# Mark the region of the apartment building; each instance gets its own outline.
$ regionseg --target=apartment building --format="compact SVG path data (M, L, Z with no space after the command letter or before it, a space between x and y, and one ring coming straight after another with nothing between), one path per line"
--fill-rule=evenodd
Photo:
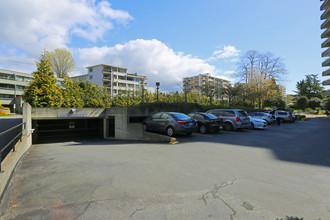
M21 108L21 101L17 102L16 103L16 98L20 97L23 95L25 87L28 86L30 81L32 81L33 77L31 74L24 73L12 71L8 70L0 69L0 100L3 106L8 107L10 107L12 112L18 112L15 110Z
M2 69L0 69L0 100L3 106L8 107L12 110L10 111L16 113L21 113L22 104L23 102L22 97L24 93L24 89L28 86L30 81L34 78L32 74L25 73ZM57 85L61 85L63 80L62 78L57 78Z
M74 76L70 77L70 78L75 81L88 81L88 74L85 74L83 75Z
M207 83L208 82L212 84L216 87L227 87L230 83L229 81L219 77L214 76L209 73L203 73L205 74L200 74L193 76L189 77L185 77L183 80L183 86L185 90L189 93L202 95L201 91L201 87Z
M326 49L322 54L322 58L326 58L322 64L322 67L327 67L327 70L323 71L322 76L329 77L330 77L330 29L330 0L321 0L322 4L320 8L322 12L323 11L324 11L321 16L321 20L325 20L324 21L321 26L321 27L324 31L321 36L321 38L326 40L321 44L322 49L323 48L327 48ZM325 86L330 86L330 78L326 78L323 82L324 87ZM327 90L328 95L330 95L330 90Z
M80 81L85 80L92 82L97 85L100 85L106 88L111 95L113 97L117 96L120 92L128 91L128 90L132 91L136 91L146 85L145 81L148 80L146 76L137 75L137 73L127 73L127 68L119 67L110 65L100 64L99 65L91 66L87 67L88 74L84 75L72 77L70 77L74 80Z

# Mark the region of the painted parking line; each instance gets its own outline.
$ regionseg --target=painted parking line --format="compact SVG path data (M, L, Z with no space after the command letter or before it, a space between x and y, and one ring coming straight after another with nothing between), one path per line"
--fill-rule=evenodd
M202 134L198 133L195 133L194 135L202 136L209 137L214 137L211 135Z

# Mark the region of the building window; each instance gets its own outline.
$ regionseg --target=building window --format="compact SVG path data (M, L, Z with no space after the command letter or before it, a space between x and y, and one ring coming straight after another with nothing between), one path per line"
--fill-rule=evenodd
M93 76L91 75L89 75L89 79L92 80L93 78Z
M93 68L91 68L90 67L89 72L93 72Z

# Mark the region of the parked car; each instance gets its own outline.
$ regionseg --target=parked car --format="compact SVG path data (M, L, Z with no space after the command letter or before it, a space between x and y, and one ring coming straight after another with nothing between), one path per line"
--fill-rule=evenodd
M266 124L270 124L276 121L275 120L274 118L273 118L271 114L263 112L252 112L248 114L250 115L248 116L251 116L253 118L265 120L268 123Z
M223 129L228 130L246 129L250 128L250 119L245 111L240 109L213 109L208 111L205 113L213 114L222 120Z
M268 125L267 121L266 121L262 119L252 118L254 117L248 116L250 117L251 125L251 129L263 129L267 128L267 123Z
M198 126L198 130L202 133L211 132L218 132L220 129L221 123L221 119L220 119L216 116L212 114L205 113L199 112L194 112L187 115L189 116L197 121Z
M287 111L275 110L271 112L272 115L275 120L279 119L281 123L286 122L291 122L293 121L291 113Z
M172 112L160 112L154 114L146 119L143 124L144 124L144 130L147 131L155 131L165 133L169 136L171 137L177 134L183 134L190 135L192 132L197 131L197 124L194 119L182 113Z

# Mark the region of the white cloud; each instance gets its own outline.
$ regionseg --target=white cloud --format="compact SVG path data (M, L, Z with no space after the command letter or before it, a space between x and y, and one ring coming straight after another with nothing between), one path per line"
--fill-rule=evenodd
M115 10L111 8L111 4L109 2L103 1L104 2L100 2L100 5L99 3L101 13L106 17L108 17L115 20L120 23L125 23L130 20L133 20L133 18L128 12L120 10Z
M72 37L77 36L93 42L103 38L105 33L114 28L113 21L120 23L124 23L133 19L128 12L112 9L110 4L104 0L97 3L93 0L25 0L24 3L21 1L12 0L10 1L2 1L0 9L0 43L5 44L10 44L23 51L29 56L37 57L44 48L51 50L56 48L65 47L69 44Z
M224 48L223 49L215 50L210 58L207 59L207 61L213 61L221 59L226 59L238 57L239 55L240 50L236 49L235 46L227 45L229 46L224 46ZM236 59L231 59L231 61L234 60Z
M231 75L235 74L235 71L224 71L223 73L226 75Z
M202 59L196 58L191 55L186 55L183 53L174 51L162 42L156 39L150 40L137 39L124 44L118 44L112 47L96 47L79 49L78 51L80 63L79 66L90 66L100 64L106 64L119 66L128 68L128 72L136 72L141 75L145 75L149 78L147 82L149 87L153 87L156 81L161 82L161 88L163 91L176 90L180 89L176 84L177 82L181 82L183 77L191 76L200 73L215 73L216 71L215 67L209 64Z

